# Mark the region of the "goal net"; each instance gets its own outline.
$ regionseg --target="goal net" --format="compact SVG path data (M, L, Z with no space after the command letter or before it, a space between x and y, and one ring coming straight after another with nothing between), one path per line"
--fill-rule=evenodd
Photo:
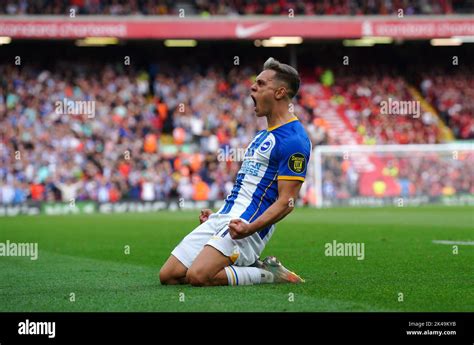
M322 146L315 148L313 154L312 179L314 183L314 204L318 207L345 206L381 206L385 205L404 206L426 204L465 205L474 205L474 143L469 143L435 145L378 145Z

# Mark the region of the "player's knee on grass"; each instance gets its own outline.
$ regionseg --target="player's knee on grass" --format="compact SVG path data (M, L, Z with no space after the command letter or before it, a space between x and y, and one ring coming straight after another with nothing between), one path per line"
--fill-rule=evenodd
M177 264L175 259L172 256L163 266L160 270L159 274L159 278L162 285L172 285L181 284L185 282L186 272L186 267L181 264Z
M171 271L168 269L164 267L160 270L159 274L159 278L162 285L172 285L179 284L179 280L174 277Z
M186 278L189 283L193 286L206 286L211 285L211 280L212 278L206 271L202 269L197 269L192 267L187 271L186 276Z

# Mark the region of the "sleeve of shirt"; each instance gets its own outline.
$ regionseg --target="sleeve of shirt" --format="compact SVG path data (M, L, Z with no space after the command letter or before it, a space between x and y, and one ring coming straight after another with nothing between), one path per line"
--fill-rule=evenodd
M290 139L284 142L279 145L279 157L278 180L293 180L304 181L310 156L310 144L309 142L305 145L299 137L294 139Z

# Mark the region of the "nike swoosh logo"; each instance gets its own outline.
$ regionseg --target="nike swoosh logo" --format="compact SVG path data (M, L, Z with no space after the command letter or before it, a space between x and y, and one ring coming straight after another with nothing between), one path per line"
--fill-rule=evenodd
M260 24L254 25L249 27L245 27L241 24L237 24L235 32L237 37L240 38L246 38L255 34L269 27L271 23L262 23Z

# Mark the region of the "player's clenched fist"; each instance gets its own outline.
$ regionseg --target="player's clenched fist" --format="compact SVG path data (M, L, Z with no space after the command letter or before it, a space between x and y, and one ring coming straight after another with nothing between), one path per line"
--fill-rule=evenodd
M208 220L209 216L213 213L212 210L208 209L202 209L199 218L199 220L201 224Z
M241 239L246 237L252 234L251 227L250 225L240 219L234 219L230 221L229 226L229 232L232 239Z

